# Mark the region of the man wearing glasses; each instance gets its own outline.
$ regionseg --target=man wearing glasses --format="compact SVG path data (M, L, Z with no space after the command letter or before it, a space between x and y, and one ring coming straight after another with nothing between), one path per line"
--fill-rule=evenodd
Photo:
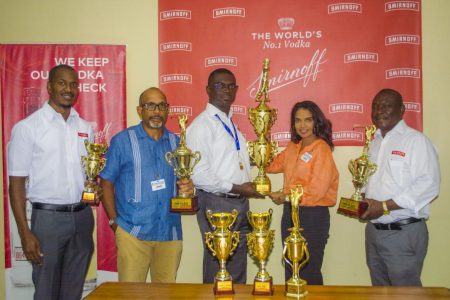
M230 273L234 283L246 283L247 248L246 243L246 235L250 230L247 220L247 213L249 209L248 197L262 197L256 190L250 179L250 166L245 139L232 119L231 106L235 99L238 88L234 74L227 69L220 68L213 71L209 76L206 91L209 97L209 102L204 110L192 123L187 132L187 146L194 151L200 151L202 158L193 171L192 179L198 191L199 203L199 210L197 214L197 218L203 241L205 240L205 233L212 230L206 218L205 211L209 210L216 212L230 212L236 208L239 214L236 221L232 228L233 231L240 231L240 240L237 250L228 260L227 269ZM215 276L219 269L217 259L211 255L210 251L204 245L203 267L203 283L213 283Z
M137 112L142 121L140 124L127 128L113 137L108 151L106 155L107 163L105 168L100 175L104 194L102 202L109 219L109 224L115 233L117 249L117 261L119 281L140 282L145 282L149 268L152 282L163 282L168 283L175 282L177 270L180 262L182 249L182 232L180 214L169 212L170 204L170 198L177 194L177 185L181 192L193 193L193 185L191 180L184 179L179 181L175 178L173 170L165 160L165 153L169 151L173 152L178 146L179 138L164 127L167 120L169 105L163 92L157 88L153 87L144 91L140 96Z

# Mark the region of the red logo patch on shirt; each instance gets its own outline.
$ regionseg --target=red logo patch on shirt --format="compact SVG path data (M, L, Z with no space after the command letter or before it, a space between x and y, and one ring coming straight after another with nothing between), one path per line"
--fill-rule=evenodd
M405 153L401 151L395 150L394 149L391 153L391 154L396 155L398 155L404 157L405 155Z
M88 137L88 133L78 132L78 136L80 137L84 137L87 138Z

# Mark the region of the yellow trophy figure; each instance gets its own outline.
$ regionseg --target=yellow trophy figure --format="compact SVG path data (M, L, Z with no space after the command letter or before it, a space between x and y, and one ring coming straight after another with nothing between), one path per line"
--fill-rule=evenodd
M269 211L264 213L257 213L247 212L248 220L253 229L252 233L247 234L247 243L250 256L251 255L259 262L259 270L255 276L252 295L273 295L273 282L271 277L265 268L268 257L273 247L274 237L274 230L269 230L273 210L269 208Z
M82 194L82 201L88 203L95 203L96 194L98 193L99 189L97 178L98 174L103 170L106 164L106 159L104 156L108 148L107 144L97 143L91 143L86 139L84 142L88 156L81 156L81 163L86 173L86 177L85 188Z
M232 232L229 230L236 220L239 212L234 208L231 213L219 212L214 213L209 210L206 211L206 216L214 231L213 233L209 232L205 232L205 243L213 256L216 256L219 262L220 268L214 279L214 294L234 294L232 278L226 268L226 264L228 257L232 255L239 243L240 232L236 231Z
M374 174L377 168L376 164L370 162L368 156L369 146L376 129L375 125L365 126L365 141L362 155L356 159L350 159L348 166L349 170L352 175L352 182L355 190L350 199L342 197L339 204L338 213L340 213L352 217L360 217L364 213L368 206L368 204L360 201L363 199L361 190L367 183L370 176Z
M188 118L186 114L180 115L178 120L180 128L180 142L178 148L173 153L168 151L165 155L165 159L174 170L176 176L181 179L185 178L189 179L192 174L192 171L195 165L200 161L201 157L200 152L197 151L193 153L186 145L186 125ZM177 197L171 198L170 211L173 212L194 212L198 210L198 200L196 194L188 194L180 192Z
M290 195L289 197L292 209L292 217L293 227L288 230L291 232L284 242L283 255L284 261L290 266L292 267L292 277L286 282L285 289L286 296L299 298L307 295L308 293L306 287L307 282L299 277L299 271L309 259L309 253L306 241L301 234L302 229L300 228L299 207L303 193L303 187L299 185L290 190Z
M269 73L269 59L265 57L263 64L263 72L259 91L257 93L255 99L260 104L255 108L250 108L248 116L257 136L257 141L248 141L247 144L249 155L252 160L258 168L258 174L254 181L257 191L265 196L271 192L271 182L265 172L265 167L269 165L272 159L277 152L277 145L276 141L270 141L266 138L270 133L270 129L273 125L277 117L277 110L269 108L265 103L270 101L268 94L269 88L268 71Z

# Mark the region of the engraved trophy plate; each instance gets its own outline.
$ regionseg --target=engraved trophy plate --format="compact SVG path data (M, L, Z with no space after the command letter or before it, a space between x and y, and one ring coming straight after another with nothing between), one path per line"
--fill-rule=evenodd
M168 163L174 170L176 176L181 179L189 179L192 174L192 171L195 165L200 161L201 157L200 152L192 152L186 145L186 125L188 118L186 114L179 115L180 137L180 142L178 147L175 151L166 153L165 158ZM181 212L192 213L198 211L198 197L194 194L188 194L180 192L176 197L171 198L170 211L173 212Z
M214 213L208 209L206 212L206 216L214 231L213 233L209 232L205 232L205 243L207 247L211 252L213 256L217 257L219 264L219 270L214 279L214 288L213 290L215 295L228 294L234 294L234 290L233 286L232 277L226 269L226 263L228 258L233 254L239 243L240 232L236 231L232 232L229 230L236 220L238 215L237 209L233 209L232 213L218 212Z
M376 129L375 125L365 126L365 142L362 155L359 158L349 161L348 168L352 176L352 182L355 190L350 198L343 197L341 198L337 212L350 217L359 218L367 209L369 205L365 202L361 202L362 198L362 189L367 183L370 176L374 174L377 168L376 164L369 161L368 154L369 146Z
M95 204L96 196L99 190L99 186L97 180L98 175L104 168L106 164L106 159L104 155L109 147L105 144L97 143L91 143L86 139L84 142L87 152L87 156L81 156L81 163L85 171L86 175L86 180L81 200L86 203Z
M277 152L278 146L276 141L270 141L266 138L270 133L270 129L273 125L277 117L277 110L269 108L266 103L270 101L268 94L269 90L269 85L268 76L270 59L265 58L263 64L263 73L261 78L260 89L257 93L255 99L260 104L255 108L250 108L249 110L248 117L252 125L257 136L257 140L253 141L248 141L247 144L249 155L252 160L258 168L258 174L254 181L257 191L263 195L268 195L271 191L271 183L269 178L266 174L265 169L270 163Z

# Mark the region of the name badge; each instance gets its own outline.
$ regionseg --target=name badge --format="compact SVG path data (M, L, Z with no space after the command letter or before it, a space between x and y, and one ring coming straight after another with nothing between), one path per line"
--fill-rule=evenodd
M301 160L305 162L306 163L308 163L312 158L313 157L309 152L305 152L301 157Z
M156 191L161 190L166 188L165 180L163 179L157 179L159 180L155 180L151 182L152 191Z

